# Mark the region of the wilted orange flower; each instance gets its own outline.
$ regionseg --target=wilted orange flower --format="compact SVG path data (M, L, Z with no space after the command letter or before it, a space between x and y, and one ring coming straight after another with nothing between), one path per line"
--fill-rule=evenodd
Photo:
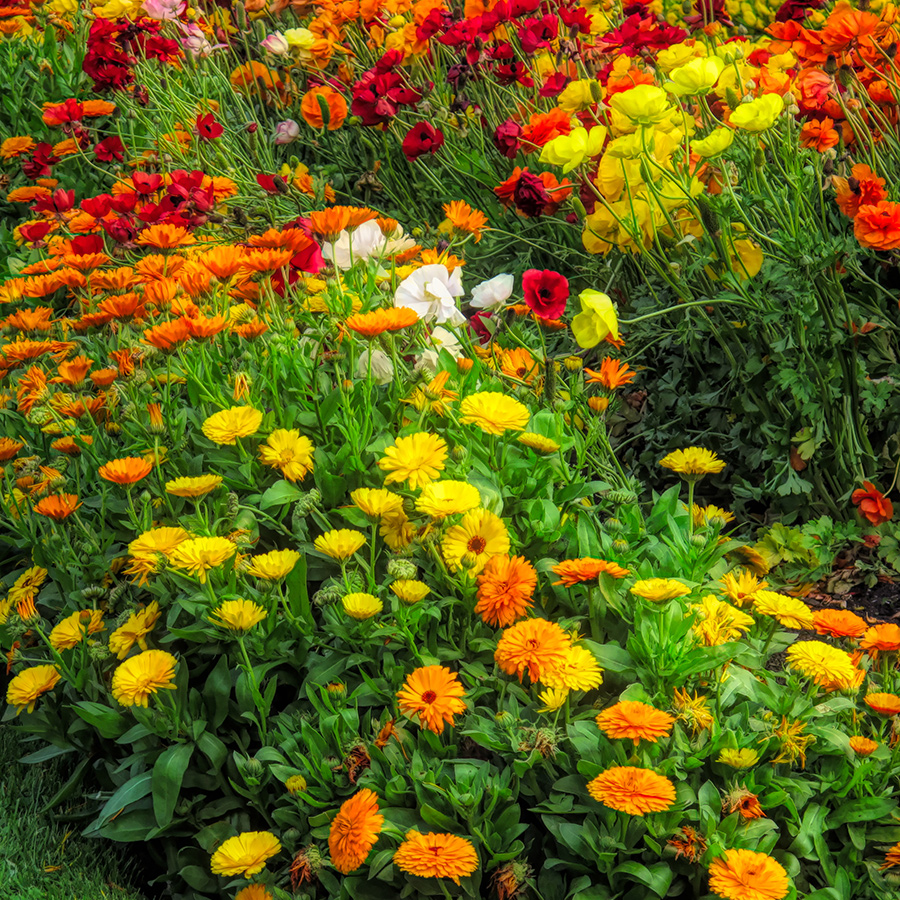
M709 867L709 889L727 900L782 900L789 892L789 883L786 871L776 860L765 854L749 850L737 849L727 849L723 857L716 858Z
M866 695L864 699L866 704L872 709L880 714L892 716L900 714L900 697L894 694L882 692L877 692Z
M161 249L170 249L196 243L196 239L190 233L187 228L166 223L159 223L148 226L134 242L141 246L149 246Z
M609 737L615 739L632 739L636 747L642 739L656 743L658 738L669 734L674 723L674 719L671 715L639 701L621 701L598 715L595 720L599 728Z
M454 716L465 712L466 708L464 700L465 690L456 673L442 666L433 665L418 668L408 676L403 686L397 695L401 712L410 716L416 715L422 725L437 734L442 734L445 724L454 725Z
M818 634L836 637L843 637L860 638L866 630L867 624L861 617L848 610L823 609L813 613L813 626Z
M393 307L386 309L380 309L369 312L352 315L345 321L346 326L352 330L367 337L374 337L386 331L397 331L415 324L419 319L418 314L412 309L405 307Z
M50 495L43 499L33 507L34 512L58 521L64 520L81 506L77 495L71 494Z
M860 207L854 220L854 234L861 245L877 251L884 251L900 247L900 204L885 199L875 204Z
M647 813L667 810L674 804L676 795L675 788L670 780L648 769L624 766L616 766L607 770L588 783L587 787L590 794L597 801L611 808L631 815L642 816Z
M481 615L484 622L495 627L508 627L525 615L532 605L532 598L537 582L537 573L533 566L525 558L497 555L489 558L483 570L477 577L478 586L477 595L478 601L473 611Z
M675 848L675 860L682 856L690 862L695 862L707 849L707 840L693 828L689 826L681 826L681 837L676 837L668 840L667 845Z
M605 560L592 558L579 558L581 559L566 560L552 567L552 571L559 576L561 580L553 583L557 585L561 584L568 588L580 583L597 579L604 572L616 579L626 577L630 572L616 564Z
M363 789L343 803L336 817L332 822L328 841L332 862L338 871L346 875L354 871L362 865L377 840L384 823L384 816L378 813L378 798L370 789Z
M318 129L326 127L330 132L339 129L347 118L348 106L346 101L342 95L332 88L326 85L321 85L311 89L304 94L300 106L301 114L305 122L311 127ZM327 123L324 116L327 115Z
M749 820L765 817L765 814L760 805L757 796L744 787L735 787L725 798L722 805L724 815L738 812L742 819Z
M553 673L565 664L567 654L571 647L571 639L558 624L541 618L532 618L516 623L504 631L495 650L495 661L506 674L517 675L521 682L526 671L533 683L540 681L549 673Z
M476 243L481 240L482 232L488 221L487 216L481 211L472 209L465 201L453 201L443 205L444 212L454 229L464 233L473 235Z
M878 526L893 518L893 505L871 482L863 481L863 489L855 490L851 496L852 503L858 507L861 514L868 519L873 526Z
M587 384L599 384L609 390L614 390L631 382L637 374L626 364L610 357L605 357L601 363L600 370L596 371L588 368L584 369Z
M110 461L99 468L99 475L106 480L123 485L127 485L135 483L148 475L153 468L152 464L143 458L127 457Z

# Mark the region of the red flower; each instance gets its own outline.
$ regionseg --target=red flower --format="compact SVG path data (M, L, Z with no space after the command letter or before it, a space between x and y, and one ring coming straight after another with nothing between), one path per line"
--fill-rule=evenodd
M888 250L900 247L900 204L886 200L882 200L873 205L866 205L859 208L854 223L854 230L856 238L861 245L875 250Z
M412 127L408 132L402 143L402 149L408 160L412 161L428 153L434 154L444 143L444 137L441 131L432 127L429 123L423 122Z
M493 136L493 142L499 153L509 159L514 159L519 151L520 143L519 137L521 133L521 126L512 119L508 119L498 126Z
M124 145L118 136L111 136L97 143L94 148L94 154L100 160L106 162L111 162L114 160L123 161L124 155Z
M560 274L554 271L529 269L523 273L523 290L525 303L540 319L558 319L564 312L569 294L569 287L568 280Z
M893 505L871 482L863 481L863 488L853 492L851 499L853 504L858 506L860 512L873 526L877 526L893 518Z
M283 178L279 175L270 175L262 173L256 176L257 183L269 194L274 194L287 193L287 184Z
M39 222L25 224L19 227L19 234L26 243L32 244L42 241L46 236L50 230L51 226L50 222L43 221Z
M211 141L216 139L222 135L224 131L224 127L216 121L212 112L202 116L197 116L194 130L200 139L206 141Z

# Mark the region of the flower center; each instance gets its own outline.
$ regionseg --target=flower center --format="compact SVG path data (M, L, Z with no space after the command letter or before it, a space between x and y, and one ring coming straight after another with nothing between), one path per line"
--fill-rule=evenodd
M484 538L480 536L474 536L467 542L467 549L475 554L479 554L483 553L486 547L486 542Z
M431 690L423 692L421 700L425 703L431 704L438 698L435 692Z

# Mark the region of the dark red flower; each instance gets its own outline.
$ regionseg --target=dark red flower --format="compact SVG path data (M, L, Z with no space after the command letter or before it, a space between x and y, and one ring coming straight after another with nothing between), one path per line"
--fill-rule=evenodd
M19 234L24 241L30 244L34 243L41 242L50 230L51 224L48 220L40 222L26 223L19 227Z
M106 162L119 161L123 161L124 157L124 145L119 137L115 135L98 142L94 147L94 153L97 159Z
M539 90L540 97L556 97L567 87L571 79L562 73L558 72L547 77Z
M892 519L893 515L893 505L871 482L863 481L863 489L855 490L851 497L852 503L858 507L860 512L873 526L877 526Z
M216 139L222 135L224 131L224 127L217 121L212 113L208 113L207 115L197 115L194 131L201 140L207 141L211 141Z
M408 160L413 161L428 153L434 154L444 143L443 133L426 122L422 122L415 125L409 130L402 143L402 149Z
M79 235L72 238L71 243L72 253L78 255L84 255L102 252L104 248L102 236L97 234Z
M492 314L484 311L479 311L470 316L468 321L471 329L478 337L481 344L488 344L492 338L492 333L485 323L492 318Z
M515 185L512 197L517 210L527 217L538 217L551 205L552 201L541 178L533 173L523 171Z
M287 185L284 179L278 175L270 175L261 173L256 176L257 183L268 193L272 194L287 193Z
M498 126L493 136L493 141L495 146L500 154L509 159L514 159L519 151L520 144L521 126L512 119L509 119Z
M163 182L163 177L159 174L151 174L140 172L136 172L132 177L132 182L135 189L139 194L146 195L152 194L159 189Z
M528 269L523 274L523 292L525 303L540 319L559 319L564 312L569 294L569 284L567 279L562 275L551 270L542 270Z
M112 208L113 200L112 196L104 193L91 198L85 198L81 203L81 209L86 213L96 218L102 218L108 214ZM117 197L122 196L126 195L117 195Z

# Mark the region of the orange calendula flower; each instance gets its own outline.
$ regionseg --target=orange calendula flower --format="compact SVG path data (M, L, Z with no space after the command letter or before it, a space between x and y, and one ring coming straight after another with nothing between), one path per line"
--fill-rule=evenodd
M555 565L551 570L560 577L560 581L554 582L555 586L561 584L568 588L580 583L595 580L604 572L617 579L629 576L629 570L623 568L617 564L605 560L592 558L578 558L580 559L567 560Z
M351 217L351 211L349 207L340 206L325 210L310 212L309 216L312 232L328 242L332 242L336 240L338 234L349 225Z
M884 864L878 868L881 871L885 870L896 866L900 866L900 843L893 846L887 851Z
M636 747L642 739L656 743L658 738L669 734L674 723L674 719L671 715L639 701L621 701L598 715L595 720L599 728L609 737L615 739L632 739Z
M122 485L132 484L144 478L152 471L153 464L145 459L136 457L126 457L108 462L99 468L99 475L106 480Z
M860 736L852 736L849 741L850 746L858 756L867 756L874 752L879 746L876 741Z
M344 874L349 874L362 866L370 851L375 844L384 823L384 816L378 813L378 798L370 789L363 789L343 803L336 817L332 822L328 841L332 862L337 870Z
M144 341L149 344L163 351L169 351L175 349L177 345L191 338L191 330L187 319L180 318L162 323L144 331Z
M900 714L900 697L894 694L882 692L877 692L866 695L864 699L866 704L873 710L878 713L891 716Z
M15 136L5 139L0 146L0 157L6 160L12 159L28 153L36 147L36 142L30 136Z
M0 439L0 462L6 462L13 458L25 445L25 444L8 437L4 437Z
M885 199L875 204L860 207L854 220L854 233L860 245L878 251L885 251L900 247L900 204Z
M674 804L676 795L675 788L670 780L648 769L624 766L615 766L600 774L587 785L588 791L595 800L611 808L631 815L642 816L648 813L667 810Z
M482 211L472 209L468 204L462 201L454 201L443 206L443 210L454 229L460 232L473 235L476 244L481 240L483 230L489 220Z
M351 316L345 321L345 325L352 330L366 337L374 337L386 331L397 331L415 324L419 319L418 314L412 309L405 307L391 307L393 308L376 310L366 313L359 313Z
M76 511L81 505L76 494L59 494L49 496L43 499L33 507L33 511L37 514L51 518L57 521L62 521Z
M859 616L848 610L825 609L815 611L813 615L813 626L818 634L839 637L859 638L864 634L867 628L866 622Z
M867 629L859 645L861 649L866 650L873 659L877 659L879 652L895 652L900 649L900 626L892 623L881 623Z
M585 367L586 383L591 384L598 384L609 390L614 390L630 383L635 378L636 374L627 364L610 357L605 357L601 363L599 372Z
M521 682L526 671L533 683L540 681L549 674L553 674L565 665L567 654L571 647L571 639L559 625L541 618L532 618L516 623L503 632L495 652L495 660L503 672L509 675L517 675Z
M159 223L150 226L144 230L135 242L141 246L148 246L160 249L171 249L196 243L196 240L187 228L166 223Z
M502 555L497 555L489 558L483 570L478 576L477 601L474 612L481 615L484 622L495 627L508 627L525 615L532 605L532 599L537 583L537 573L532 564L522 557L513 557Z
M713 860L709 870L709 889L726 900L782 900L789 892L789 883L786 871L776 860L765 854L749 850L737 849L727 849L724 856Z
M407 677L403 687L397 694L401 712L410 716L416 715L422 725L437 734L443 733L445 724L454 725L454 716L465 712L466 708L464 700L465 690L456 673L442 666L433 665L418 668Z
M330 86L321 85L311 89L304 94L300 106L301 114L305 122L311 127L317 129L327 128L330 132L339 129L346 119L348 112L348 106L344 97Z
M473 874L478 869L478 856L472 843L466 839L450 834L429 833L424 835L412 829L406 835L405 839L395 853L393 859L398 868L402 871L418 877L429 878L449 878L460 885L460 878Z

